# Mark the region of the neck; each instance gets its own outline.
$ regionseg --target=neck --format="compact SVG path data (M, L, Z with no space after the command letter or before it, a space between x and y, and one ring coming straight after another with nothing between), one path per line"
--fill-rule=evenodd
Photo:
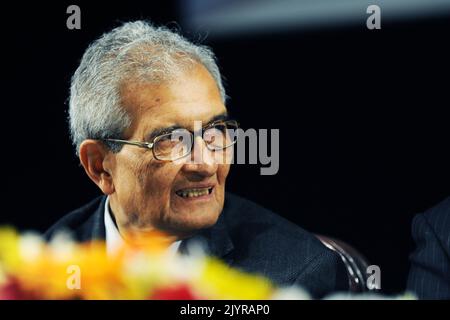
M167 247L177 241L187 238L190 235L180 233L167 231L151 226L143 226L136 223L132 223L129 218L130 215L123 213L120 207L116 205L114 198L110 196L109 199L109 212L121 236L128 245L136 247L160 247L162 248Z

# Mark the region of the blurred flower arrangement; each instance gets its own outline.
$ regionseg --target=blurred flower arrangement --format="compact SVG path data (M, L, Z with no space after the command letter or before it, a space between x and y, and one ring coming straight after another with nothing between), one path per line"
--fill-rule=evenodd
M246 273L228 266L219 260L204 255L199 247L190 255L169 254L167 239L163 234L157 234L145 239L139 239L134 245L121 248L113 255L108 254L104 243L100 241L80 244L73 241L65 234L57 235L50 243L46 243L39 235L29 233L21 235L12 228L0 228L0 300L73 299L98 300L102 299L165 300L225 299L234 300L265 300L269 299L296 300L303 300L311 298L307 292L298 287L279 288L262 276ZM412 294L405 294L394 297L388 297L373 293L363 294L338 293L330 295L325 299L353 299L416 299Z
M231 268L215 258L208 257L200 253L188 256L167 254L163 241L155 241L156 237L151 239L151 245L122 248L112 256L107 254L104 242L92 242L88 244L77 244L62 234L53 239L51 243L46 243L40 236L33 234L20 235L13 228L0 228L0 299L181 299L185 300L196 299L274 299L281 298L308 299L308 295L300 289L278 289L268 280L260 276L248 274Z

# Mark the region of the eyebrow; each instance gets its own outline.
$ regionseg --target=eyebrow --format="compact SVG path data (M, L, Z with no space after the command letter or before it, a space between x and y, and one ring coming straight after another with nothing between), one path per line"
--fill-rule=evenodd
M229 114L228 112L224 112L224 113L217 115L210 119L206 124L207 125L208 125L214 122L221 120L228 120L230 119Z
M167 134L175 130L180 129L184 129L184 127L178 124L176 124L171 126L167 127L156 128L146 135L146 140L144 141L151 141L156 137L160 135ZM229 114L228 112L224 112L211 118L204 126L206 126L214 122L222 120L229 120Z

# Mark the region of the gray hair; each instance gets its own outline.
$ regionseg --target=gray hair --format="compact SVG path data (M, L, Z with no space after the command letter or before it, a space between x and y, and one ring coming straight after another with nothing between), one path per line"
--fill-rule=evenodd
M78 154L80 144L86 139L120 138L132 121L121 105L120 86L124 81L132 78L157 83L168 80L174 77L181 71L198 63L202 64L210 73L215 81L224 103L226 96L219 69L216 63L214 54L208 47L192 43L182 36L170 30L166 27L156 27L145 21L135 21L126 23L104 34L90 45L85 52L80 63L71 80L69 107L69 119L72 141ZM113 151L120 151L120 146L109 145Z

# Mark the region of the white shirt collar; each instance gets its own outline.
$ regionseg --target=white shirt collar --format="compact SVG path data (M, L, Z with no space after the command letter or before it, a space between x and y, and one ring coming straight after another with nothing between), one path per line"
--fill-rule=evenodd
M104 213L105 235L106 246L108 255L115 253L120 247L124 245L124 240L120 234L118 229L112 218L111 213L109 207L109 197L107 197L105 203ZM166 253L173 255L177 252L181 243L181 239L171 244L168 248Z

